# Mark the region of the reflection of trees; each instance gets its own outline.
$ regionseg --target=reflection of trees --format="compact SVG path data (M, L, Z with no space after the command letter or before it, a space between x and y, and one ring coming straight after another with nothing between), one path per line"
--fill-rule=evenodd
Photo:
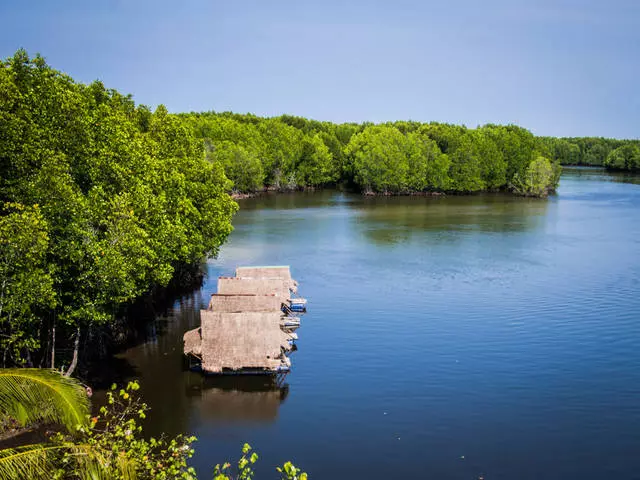
M200 309L204 304L202 290L196 290L192 294L179 297L174 306L169 308L147 325L147 329L137 339L137 343L109 362L108 369L104 369L102 386L108 388L112 381L122 385L132 379L140 379L143 399L151 409L144 424L144 430L149 435L159 435L164 432L169 436L190 431L190 421L193 415L194 404L200 406L203 417L234 421L271 421L276 418L279 405L286 398L288 386L279 388L264 377L253 378L237 377L208 378L188 370L184 362L182 337L184 332L200 324ZM96 406L104 400L103 391L97 390L96 395Z
M563 167L563 177L570 179L573 178L578 178L582 180L591 180L600 182L605 181L620 183L626 183L640 185L640 174L620 171L609 171L603 168L593 167Z
M640 175L636 173L617 172L610 173L612 181L620 183L628 183L638 185L640 185Z
M192 378L193 382L187 387L187 395L193 400L195 399L202 418L222 422L268 422L276 420L280 404L286 399L289 389L288 385L279 386L268 377L199 377L199 379Z
M284 210L325 207L331 204L335 199L336 192L331 190L313 191L284 193L275 194L269 193L252 198L245 199L239 201L240 211L246 211L255 210L259 211L270 210Z
M394 244L409 241L413 236L422 232L430 232L430 241L437 243L461 239L464 232L508 233L529 231L542 227L550 201L542 199L529 199L496 194L491 195L453 196L435 198L413 197L381 197L366 199L352 205L357 211L354 221L360 231L375 244Z
M140 379L142 397L151 409L143 427L148 435L158 435L165 432L170 436L188 431L189 426L190 408L189 402L184 393L190 375L196 375L184 370L183 361L183 344L182 337L185 331L194 328L200 323L200 309L203 304L202 291L198 289L190 294L177 297L168 296L166 303L155 304L156 317L146 323L135 338L132 346L102 366L100 374L103 378L100 387L107 388L113 382L121 385L132 379ZM101 404L102 392L96 391L96 405ZM145 311L138 314L151 316L153 312Z

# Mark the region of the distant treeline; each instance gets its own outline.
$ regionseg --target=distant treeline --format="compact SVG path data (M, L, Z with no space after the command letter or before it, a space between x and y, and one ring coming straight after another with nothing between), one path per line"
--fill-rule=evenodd
M564 138L540 137L551 153L552 159L566 165L602 166L612 170L619 170L636 171L640 170L640 140L623 140L594 137Z
M467 193L504 190L524 195L543 196L556 189L560 172L559 164L552 159L548 144L524 129L516 126L487 125L474 129L449 124L403 121L380 124L332 123L285 115L268 119L247 114L206 112L179 115L198 137L204 140L208 159L223 166L227 177L234 182L234 189L239 192L252 192L268 188L279 190L345 184L355 187L366 193L400 194L440 192Z

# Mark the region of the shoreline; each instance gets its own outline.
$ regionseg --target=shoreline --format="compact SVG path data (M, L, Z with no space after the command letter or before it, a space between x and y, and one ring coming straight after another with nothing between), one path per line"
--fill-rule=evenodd
M359 195L365 198L394 197L432 197L436 198L452 196L460 196L493 195L503 195L512 197L529 198L545 198L556 193L556 189L550 189L543 195L519 194L504 190L486 190L470 192L441 192L437 191L429 192L384 192L362 191L346 191L354 195ZM285 190L267 189L255 192L234 192L229 194L232 199L237 201L265 196L289 194L297 194L327 190L334 190L345 191L340 189L333 189L329 188L325 189L307 188L294 190Z

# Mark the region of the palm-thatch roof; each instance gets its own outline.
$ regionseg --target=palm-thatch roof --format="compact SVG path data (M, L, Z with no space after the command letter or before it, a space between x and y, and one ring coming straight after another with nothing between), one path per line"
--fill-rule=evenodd
M241 295L219 294L213 294L209 304L209 310L220 312L240 312L244 311L251 312L256 312L279 311L283 301L283 297L278 297L273 294L265 295L261 295L245 294Z
M290 289L295 292L297 289L297 282L292 278L289 266L249 266L247 267L240 267L236 268L236 278L259 278L282 279L286 281Z
M201 327L184 333L184 353L201 359L202 370L209 373L246 370L276 372L281 366L290 366L290 360L283 354L291 349L291 342L297 339L297 335L291 333L291 328L284 327L285 320L281 311L282 303L290 299L292 290L298 285L291 277L289 267L239 267L236 271L237 277L219 277L218 282L218 292L212 296L207 310L201 310Z
M256 278L220 277L218 280L218 294L237 295L241 294L266 295L272 294L284 299L290 298L290 287L291 281L280 278Z
M288 349L288 335L280 329L280 321L281 317L280 313L259 312L224 313L201 310L202 332L202 369L208 372L221 373L226 369L230 370L253 369L275 371L283 364L281 358L283 348Z
M241 278L281 278L287 280L292 280L292 278L289 266L248 266L244 267L236 267L236 277Z
M192 355L201 358L202 352L202 345L201 328L199 327L192 330L187 331L183 336L184 346L184 353L188 355Z

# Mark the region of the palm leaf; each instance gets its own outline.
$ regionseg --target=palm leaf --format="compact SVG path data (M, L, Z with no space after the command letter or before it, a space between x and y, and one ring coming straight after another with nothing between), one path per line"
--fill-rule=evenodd
M0 479L6 480L35 479L51 479L53 471L57 468L60 455L67 447L59 445L41 444L34 444L20 447L0 450Z
M86 422L89 411L89 400L83 387L74 379L63 376L52 370L22 368L24 369L0 369L0 412L16 419L24 425L40 421L44 421L62 424L71 431L78 425Z
M119 472L119 478L126 480L135 480L136 476L135 467L129 459L119 458L113 463L97 449L90 445L69 443L59 444L44 444L25 445L14 449L6 449L0 450L0 480L20 480L24 479L43 480L50 480L54 471L61 467L61 459L64 452L69 454L66 458L73 463L66 463L66 468L71 470L82 480L111 480L115 471Z

